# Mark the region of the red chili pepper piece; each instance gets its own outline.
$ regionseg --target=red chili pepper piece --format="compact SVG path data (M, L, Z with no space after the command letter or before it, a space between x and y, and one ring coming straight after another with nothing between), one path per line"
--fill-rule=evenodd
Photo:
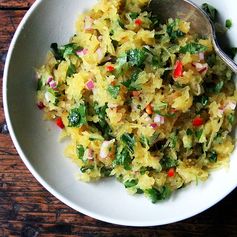
M199 117L195 117L197 118L194 118L192 124L194 125L192 126L198 127L204 124L204 122L203 118Z
M140 19L136 19L135 22L135 24L139 26L142 25L142 20Z
M178 60L179 61L176 61L174 68L173 77L175 81L178 77L182 76L183 72L183 66L182 62Z
M56 121L57 126L61 128L61 129L65 128L64 124L63 123L62 118L57 118Z
M111 72L115 70L115 67L111 65L107 66L106 65L106 70L109 72Z
M167 173L168 177L173 177L175 174L175 169L174 168L170 168Z

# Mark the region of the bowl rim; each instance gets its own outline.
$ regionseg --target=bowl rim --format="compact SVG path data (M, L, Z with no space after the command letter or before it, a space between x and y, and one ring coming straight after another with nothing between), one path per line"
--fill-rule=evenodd
M38 182L49 192L59 200L71 208L81 213L96 219L102 221L109 223L123 226L140 227L144 227L159 226L173 223L181 221L197 215L207 210L216 204L223 199L229 194L237 187L237 183L229 187L228 191L221 196L214 200L211 204L206 206L207 207L200 208L195 211L191 213L179 216L179 218L176 217L164 219L161 221L151 221L147 222L143 220L144 221L124 221L120 219L113 218L104 216L105 215L94 213L74 203L67 198L62 194L49 185L46 180L41 177L41 176L36 170L28 159L18 142L17 137L14 131L9 112L7 92L7 88L9 68L11 60L15 47L16 42L30 16L37 10L38 6L44 2L44 0L36 0L25 14L17 28L16 32L15 32L10 44L7 55L4 68L2 94L3 92L3 101L4 113L10 136L15 147L21 159L31 173Z

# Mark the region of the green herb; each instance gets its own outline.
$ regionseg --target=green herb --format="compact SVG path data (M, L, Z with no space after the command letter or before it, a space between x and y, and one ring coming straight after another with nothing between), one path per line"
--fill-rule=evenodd
M119 151L117 150L115 158L115 164L118 165L123 165L125 170L131 170L131 165L130 165L132 161L132 159L129 152L126 148L123 148L121 152L117 152Z
M127 59L129 64L133 66L141 67L144 63L147 57L147 56L146 52L142 49L132 49L127 52Z
M176 19L174 20L167 25L167 32L171 40L172 41L176 40L176 39L184 36L185 34L185 33L179 30L178 29L179 19Z
M171 193L171 190L166 186L162 186L162 187L158 189L154 188L149 189L144 192L148 195L148 197L151 199L152 203L156 203L157 201L164 200L170 197Z
M69 127L81 127L82 125L87 124L86 113L86 108L85 104L81 104L80 106L71 110L68 117Z
M195 136L197 139L198 141L201 137L203 132L203 129L199 129L201 130L196 130L195 132Z
M72 75L76 73L76 68L74 64L70 63L70 64L67 71L66 75L67 77L71 77Z
M211 151L208 155L208 157L209 161L213 163L217 162L217 155L216 151Z
M189 127L186 132L187 135L189 136L193 135L193 132Z
M129 14L130 18L133 20L135 20L139 15L139 13L135 12L133 12Z
M235 120L235 115L232 113L231 113L227 115L227 119L230 124L233 125Z
M140 141L141 145L145 148L150 146L149 143L149 139L143 135L142 135L140 139Z
M37 82L37 91L41 90L43 85L43 83L42 79L38 79Z
M169 138L169 147L171 148L175 148L176 146L177 141L177 137L176 133L171 133L170 137Z
M108 167L103 166L100 171L100 173L101 173L103 177L109 177L111 173L112 169L110 168L106 168Z
M125 71L128 69L127 54L125 54L121 55L119 58L118 56L116 63L117 61L116 73L117 71L118 76L122 75L124 72Z
M98 128L101 132L104 138L106 139L110 139L112 136L112 131L106 120L107 116L106 111L107 107L108 109L107 104L101 107L98 106L98 103L95 103L94 106L95 114L98 115L99 120L98 124Z
M78 145L76 148L76 152L79 159L83 160L84 155L85 151L84 147L82 145Z
M69 58L67 57L71 55L79 56L76 53L77 51L82 49L81 47L74 43L67 44L60 47L59 48L57 43L53 43L51 44L51 48L53 51L54 55L57 61L58 60L62 60L60 61L67 59L65 58Z
M152 23L151 28L154 28L152 29L159 27L159 22L160 24L159 19L157 15L151 15L149 19L150 19Z
M114 99L117 99L118 96L120 91L120 86L119 85L115 86L109 85L107 89L107 90Z
M123 143L132 154L134 150L135 140L133 134L124 133L120 138Z
M143 194L144 192L142 189L138 188L136 192L136 194Z
M130 91L139 90L142 88L140 86L136 84L136 82L138 78L141 71L140 69L136 69L132 74L130 79L124 82L121 83Z
M80 168L82 169L80 169L82 173L84 173L88 170L93 170L94 168L94 166L90 165L92 166L84 166Z
M202 45L197 43L189 43L184 46L182 48L181 46L180 53L186 54L185 53L195 54L206 51L208 49L207 46Z
M218 13L216 9L212 6L206 3L204 3L203 5L202 3L202 8L207 14L213 22L216 22L217 17L217 13Z
M160 162L160 163L162 167L162 169L169 169L177 166L178 165L178 161L169 157L165 157L161 159Z
M230 29L232 26L232 21L229 19L227 19L225 23L226 28Z
M208 105L209 100L208 96L204 95L202 95L201 97L200 95L199 101L202 105L204 107Z
M224 85L224 82L222 81L220 81L215 85L214 90L215 93L220 93Z
M120 20L117 21L119 25L122 29L125 29L125 27L124 23Z
M138 180L136 179L132 179L134 180L128 180L124 183L125 187L126 188L130 188L136 186L138 184Z
M160 57L159 57L155 55L152 57L152 66L155 67L162 67L162 63Z

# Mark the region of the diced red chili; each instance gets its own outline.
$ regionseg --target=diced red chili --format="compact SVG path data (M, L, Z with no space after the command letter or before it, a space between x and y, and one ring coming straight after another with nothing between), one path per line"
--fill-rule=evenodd
M193 126L198 127L204 124L204 122L203 117L202 119L199 115L198 117L194 118L192 122Z
M170 168L167 173L168 177L173 177L175 174L175 169L174 168Z
M106 66L106 70L109 72L111 72L115 70L115 67L111 65L107 65L109 66Z
M135 20L135 24L139 26L142 25L142 20L138 18L138 19Z
M174 68L173 76L174 80L177 80L178 77L182 76L183 72L183 66L182 62L178 60L179 61L176 61Z
M57 126L62 129L66 128L65 127L63 123L62 118L57 118L56 121Z

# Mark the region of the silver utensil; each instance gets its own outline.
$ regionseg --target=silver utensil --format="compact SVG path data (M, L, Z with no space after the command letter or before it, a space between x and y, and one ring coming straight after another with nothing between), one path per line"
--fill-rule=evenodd
M214 48L216 52L222 59L230 68L233 72L237 74L237 65L230 57L226 55L220 47L217 41L215 29L214 25L207 14L200 8L192 2L188 0L152 0L150 3L149 8L154 14L158 16L161 21L166 22L168 18L179 18L191 23L191 28L190 33L195 33L199 34L203 36L207 36L211 37Z

